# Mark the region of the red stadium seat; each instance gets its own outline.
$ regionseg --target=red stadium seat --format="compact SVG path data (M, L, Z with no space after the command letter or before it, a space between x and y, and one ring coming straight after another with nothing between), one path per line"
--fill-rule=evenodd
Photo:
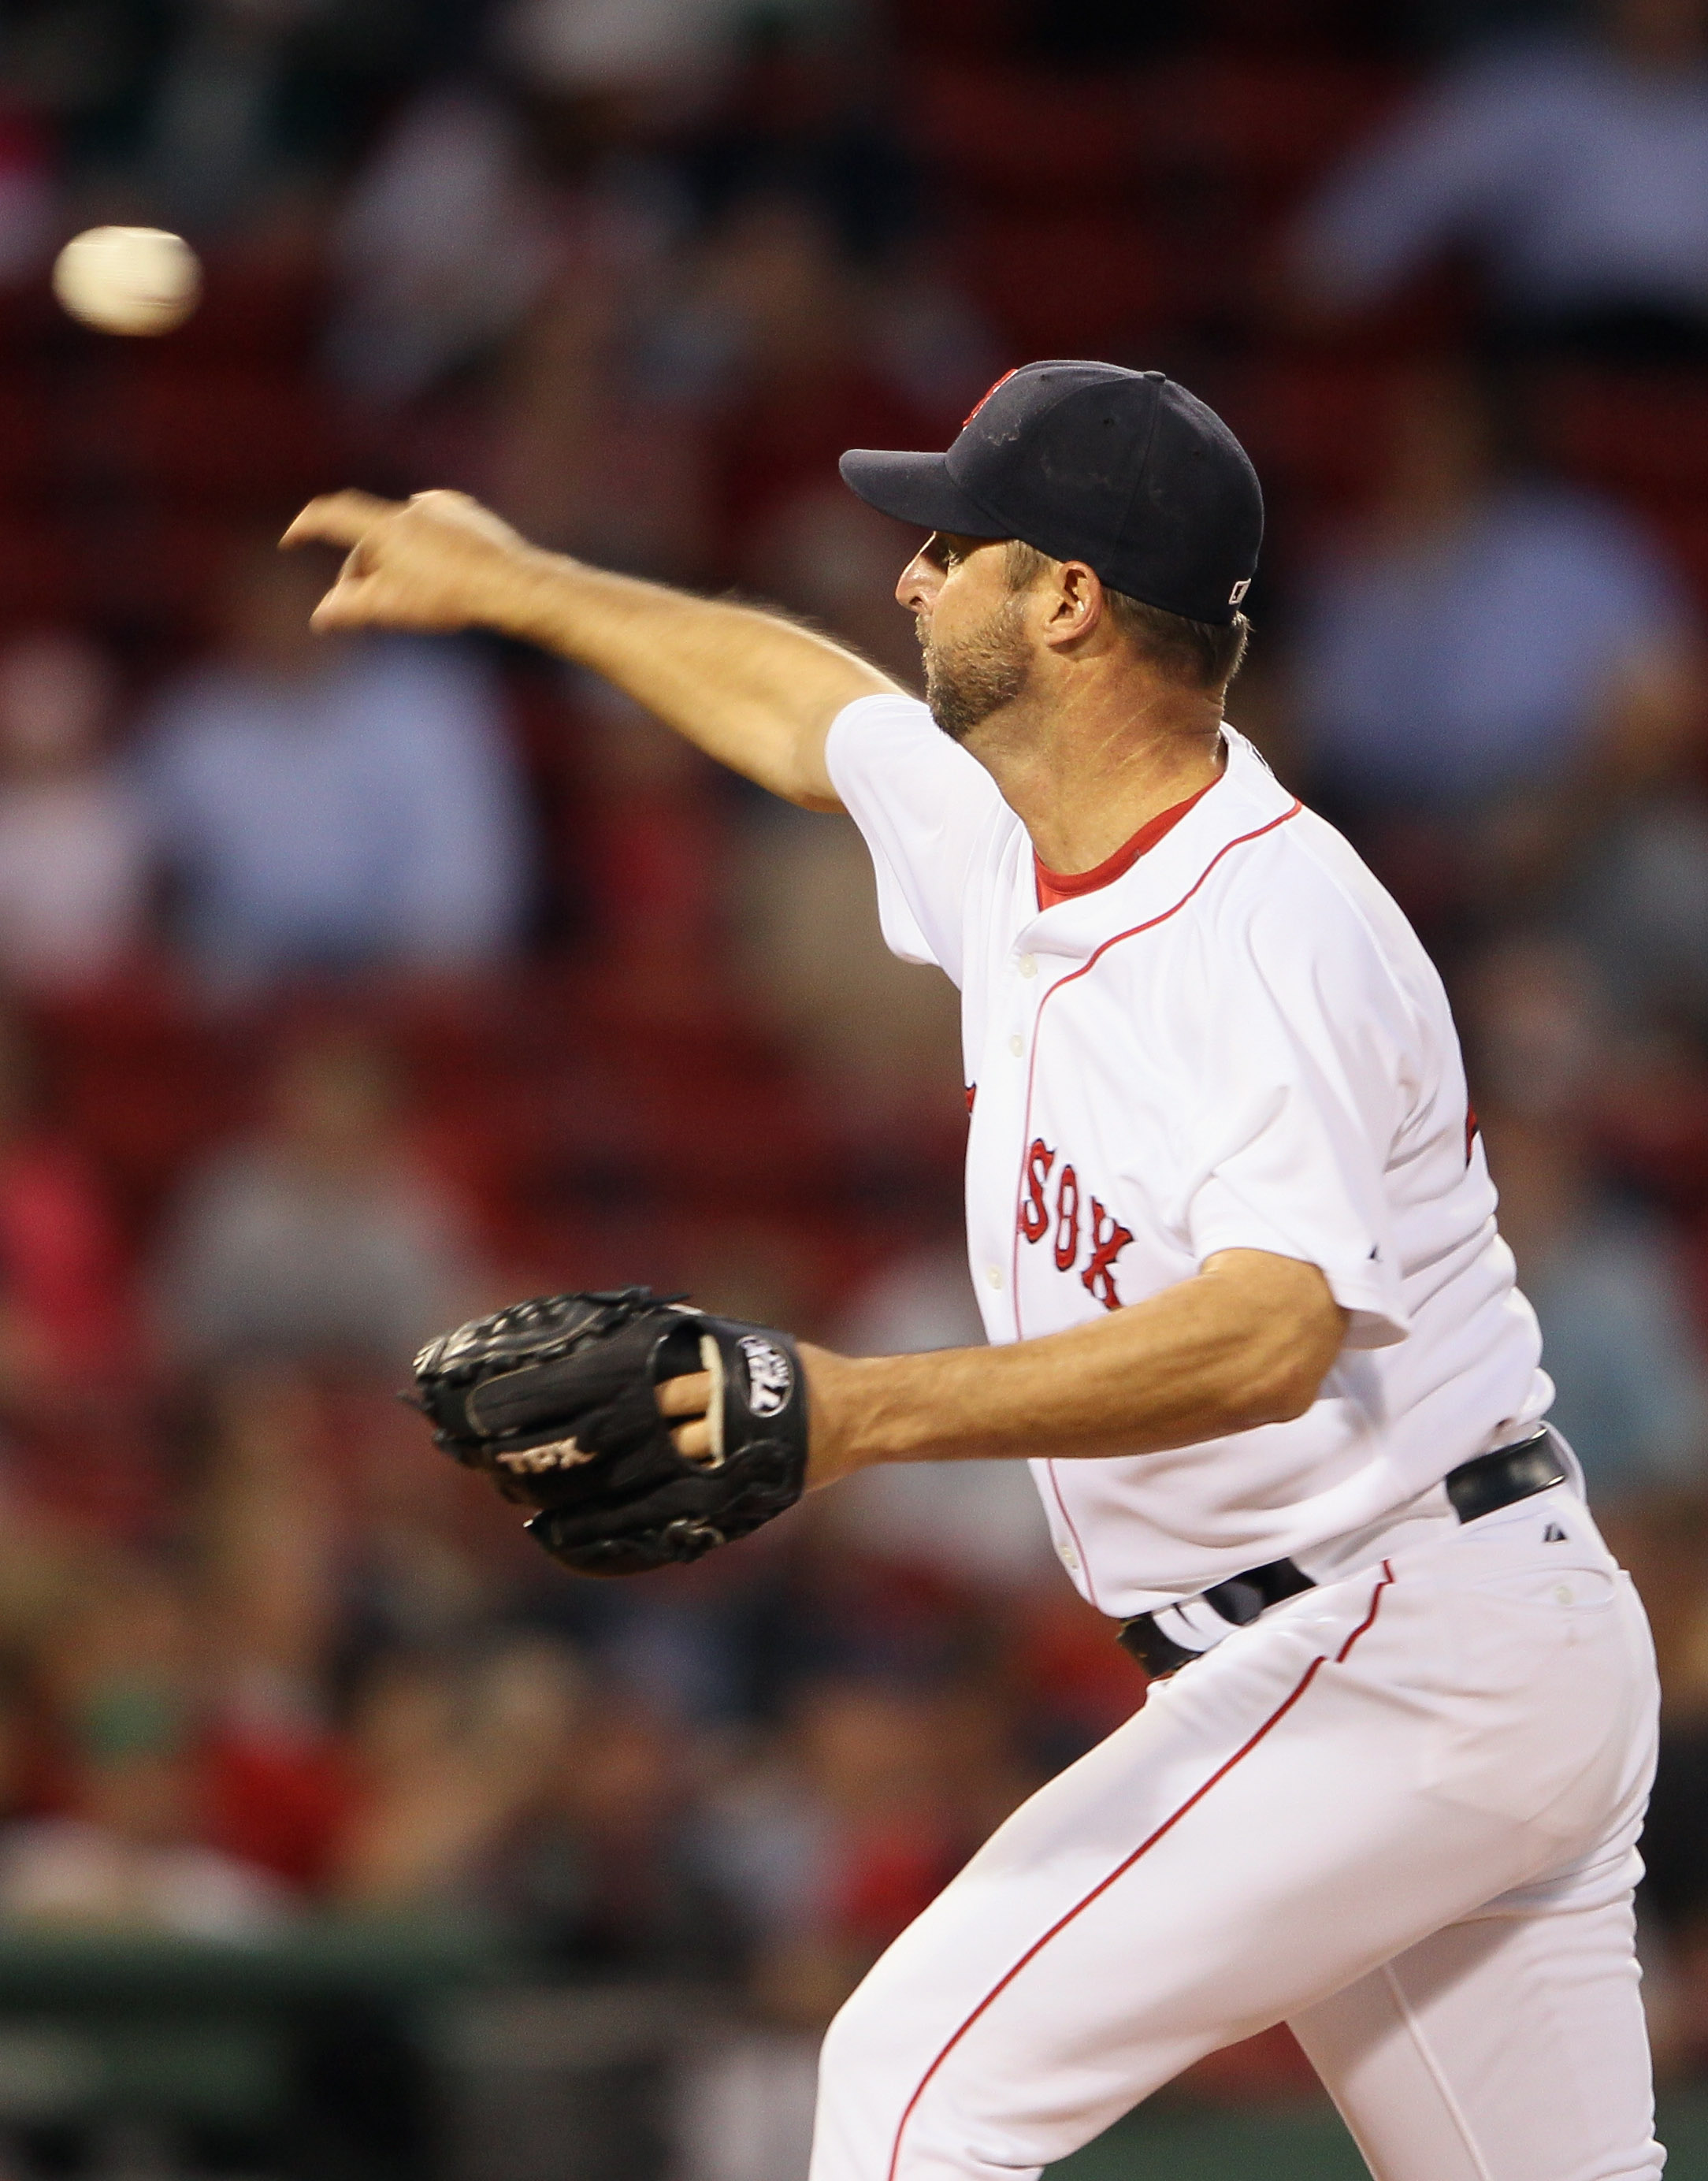
M130 1222L147 1225L193 1158L244 1124L252 1112L257 1079L251 1035L235 1019L211 1022L185 1005L170 986L137 975L96 991L42 1004L34 1011L58 1123L95 1159L111 1182Z
M0 356L9 367L63 344L68 324L45 279L33 278L21 284L0 288Z
M316 260L273 262L248 251L214 251L204 257L205 286L200 306L192 318L174 338L174 348L182 357L243 359L272 370L306 359L320 332L326 310L325 276Z
M1540 450L1565 473L1617 494L1660 502L1699 500L1708 487L1708 388L1693 375L1562 372L1541 389L1534 411Z
M906 91L915 140L933 165L949 179L985 196L1036 205L1041 192L1060 186L1119 194L1131 190L1141 169L1143 151L1138 82L1127 73L1094 79L1051 76L1031 67L940 63L924 64L910 72Z
M908 97L915 140L945 179L983 202L1037 207L1042 193L1061 187L1095 190L1105 205L1136 201L1159 180L1198 176L1262 218L1325 168L1371 126L1403 80L1392 70L1323 60L1198 56L1145 69L1067 77L1017 64L924 62L912 72Z
M1014 362L1035 355L1117 354L1161 315L1167 291L1165 268L1145 222L1137 215L1104 212L1030 215L1016 213L969 219L956 235L955 257L961 277L1012 343Z
M152 357L115 373L97 402L80 403L75 417L67 420L70 457L76 468L106 483L266 512L290 511L306 495L342 481L339 442L323 399L295 376L229 364L202 364L173 355Z
M79 610L91 621L113 629L181 641L205 637L215 624L233 555L251 542L255 527L214 515L170 512L146 505L135 510L104 512L79 524L74 538L74 585Z
M1147 159L1160 169L1187 168L1244 182L1260 215L1326 168L1370 128L1402 87L1406 78L1389 68L1320 59L1256 56L1231 58L1200 54L1158 69L1146 77L1138 123Z
M0 627L13 630L64 620L75 611L80 595L75 556L62 526L52 519L14 506L0 509Z
M1379 359L1298 356L1253 367L1239 382L1212 396L1248 450L1267 485L1292 489L1309 498L1337 503L1364 498L1386 455L1391 398L1392 366Z
M951 56L1008 54L1019 41L1023 0L934 0L926 7L902 4L902 0L890 0L882 11L890 19L887 27L900 54L905 72L918 65L921 54Z
M54 450L52 417L42 382L36 373L8 372L0 378L0 493L33 492L41 488L52 477Z
M1708 614L1708 508L1698 504L1675 502L1667 505L1652 505L1641 510L1645 527L1653 533L1680 573L1694 591L1699 606Z

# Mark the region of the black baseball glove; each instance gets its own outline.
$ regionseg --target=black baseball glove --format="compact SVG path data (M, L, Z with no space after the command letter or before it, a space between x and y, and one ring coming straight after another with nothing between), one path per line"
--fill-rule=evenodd
M580 1573L625 1576L692 1560L768 1522L802 1496L807 1452L807 1390L798 1357L787 1334L712 1316L639 1287L534 1298L466 1324L431 1342L415 1360L416 1403L433 1423L435 1441L462 1463L487 1471L507 1497L539 1509L526 1527L549 1554ZM653 1395L659 1383L702 1370L711 1374L710 1452L696 1459L679 1453Z

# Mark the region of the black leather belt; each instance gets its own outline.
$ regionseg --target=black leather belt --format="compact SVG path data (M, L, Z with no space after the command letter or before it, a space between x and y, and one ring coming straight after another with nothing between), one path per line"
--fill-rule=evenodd
M1117 1639L1154 1679L1165 1677L1212 1647L1225 1634L1254 1621L1270 1606L1317 1586L1292 1560L1281 1560L1220 1582L1177 1607L1158 1610L1172 1616L1190 1610L1207 1640L1196 1647L1178 1640L1160 1624L1159 1613L1146 1613L1124 1624ZM1448 1501L1462 1523L1474 1521L1567 1480L1567 1472L1545 1425L1523 1440L1466 1461L1450 1471L1443 1481Z

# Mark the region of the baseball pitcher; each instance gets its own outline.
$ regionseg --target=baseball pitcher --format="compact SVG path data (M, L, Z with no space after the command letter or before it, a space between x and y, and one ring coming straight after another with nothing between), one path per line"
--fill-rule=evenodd
M901 955L941 966L963 994L969 1251L991 1347L856 1361L635 1289L538 1299L448 1335L422 1353L416 1383L442 1443L533 1509L533 1532L570 1568L620 1575L697 1556L868 1463L1000 1457L1030 1462L1063 1568L1154 1677L1143 1710L1017 1811L878 1964L834 2023L824 2048L813 2181L1028 2181L1208 2051L1281 2021L1291 2024L1380 2181L1650 2181L1661 2173L1632 1930L1637 1840L1654 1758L1656 1683L1642 1609L1595 1531L1571 1452L1551 1428L1535 1319L1515 1284L1441 983L1401 914L1336 832L1298 803L1221 715L1263 527L1259 481L1221 420L1162 373L1060 360L1026 366L993 389L946 453L852 451L841 469L856 494L929 535L897 585L924 650L925 703L825 638L763 611L675 593L537 550L468 500L434 492L399 506L349 492L314 502L287 535L349 549L321 626L499 629L594 668L714 756L800 805L851 812L870 845L885 937Z

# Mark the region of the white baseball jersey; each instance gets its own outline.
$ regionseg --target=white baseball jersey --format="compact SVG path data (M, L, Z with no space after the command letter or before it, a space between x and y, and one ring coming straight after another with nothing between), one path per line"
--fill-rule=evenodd
M940 733L923 704L877 696L846 708L828 737L829 770L873 854L885 939L904 958L939 964L961 989L971 1121L966 1195L972 1265L990 1339L1002 1342L1063 1329L1180 1282L1223 1249L1260 1249L1316 1264L1352 1320L1345 1347L1312 1407L1298 1419L1134 1459L1039 1460L1033 1463L1060 1557L1091 1604L1127 1617L1285 1555L1302 1560L1382 1522L1468 1458L1520 1436L1551 1403L1534 1317L1515 1287L1441 982L1402 914L1339 835L1281 788L1249 743L1227 728L1226 772L1149 851L1107 885L1040 909L1033 843L983 766Z

